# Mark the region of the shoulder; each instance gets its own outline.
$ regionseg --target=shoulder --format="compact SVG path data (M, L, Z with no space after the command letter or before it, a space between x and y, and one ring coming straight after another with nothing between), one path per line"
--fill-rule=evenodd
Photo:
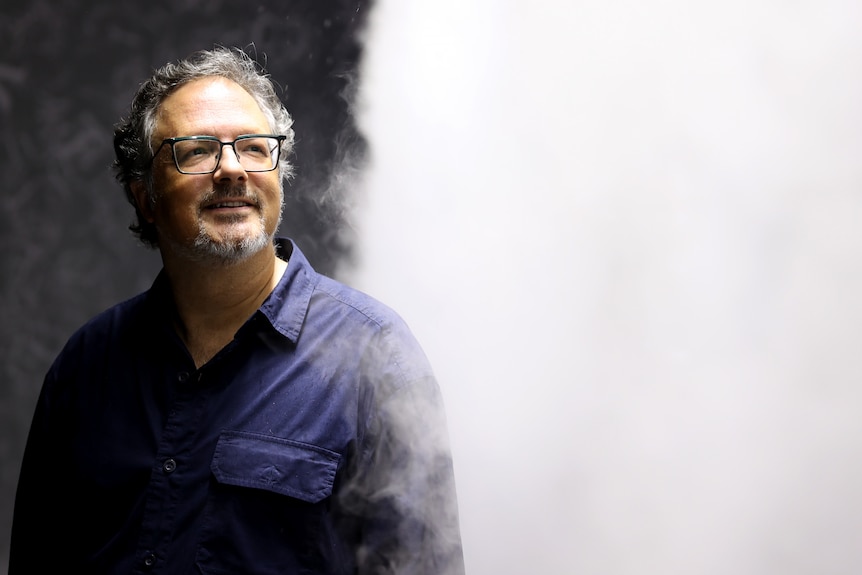
M125 327L137 321L146 316L145 310L148 298L148 292L145 292L113 305L94 316L79 327L70 338L69 343L85 341L110 335L116 335L118 331L122 331Z
M285 334L296 334L307 329L309 325L324 322L331 326L338 325L343 328L353 327L376 330L391 329L406 330L406 325L400 315L387 305L371 296L332 278L319 273L315 270L298 247L291 240L283 240L284 246L291 250L289 266L275 293L262 309Z
M306 349L310 347L328 350L328 356L349 357L362 356L363 368L379 375L387 375L396 387L406 382L434 377L429 362L417 339L401 315L391 307L372 296L333 278L315 272L297 249L292 260L294 279L290 288L294 300L285 306L285 310L292 309L297 314L281 312L286 326L293 317L301 316L301 327L298 331L297 345Z
M348 326L345 341L352 344L363 341L370 343L366 348L368 364L392 375L394 384L398 387L404 383L433 377L433 371L419 342L402 316L389 306L363 292L323 276L316 289L319 308L328 308L336 313L323 313L322 316L338 316ZM315 306L310 307L310 318L315 316Z
M153 313L153 288L147 291L115 304L92 317L75 330L68 339L52 365L52 372L97 368L122 349L129 349L152 337L158 314Z
M315 291L321 301L333 306L340 307L344 313L354 313L360 318L364 318L368 321L381 327L396 325L406 327L403 318L392 308L373 297L359 290L326 276L320 276Z

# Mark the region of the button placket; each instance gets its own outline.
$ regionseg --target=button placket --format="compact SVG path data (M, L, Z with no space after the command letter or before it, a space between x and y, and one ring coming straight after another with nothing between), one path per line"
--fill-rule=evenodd
M170 403L166 405L165 418L162 424L162 432L151 471L151 480L148 488L145 515L142 521L142 532L138 543L142 554L138 556L138 570L142 572L153 572L163 567L163 559L158 550L171 548L170 534L175 527L176 515L175 510L179 504L178 500L183 479L178 472L178 463L173 454L182 453L187 449L193 427L189 426L190 418L194 419L201 397L197 390L197 385L200 380L200 371L183 366L168 373L164 381L171 388ZM180 458L184 465L188 460Z

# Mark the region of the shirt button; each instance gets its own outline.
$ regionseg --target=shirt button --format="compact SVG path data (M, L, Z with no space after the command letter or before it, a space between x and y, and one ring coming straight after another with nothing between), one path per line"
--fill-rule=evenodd
M178 382L183 383L187 382L189 378L189 373L185 371L183 371L178 373L177 378Z
M173 472L176 468L176 463L174 459L170 458L163 461L163 470L168 474Z
M149 554L145 557L143 562L145 567L150 568L154 565L156 561L156 557L153 553Z

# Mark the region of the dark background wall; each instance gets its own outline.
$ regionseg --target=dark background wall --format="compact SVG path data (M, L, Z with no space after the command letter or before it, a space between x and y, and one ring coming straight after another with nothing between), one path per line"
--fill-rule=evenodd
M288 188L282 233L295 238L320 272L333 274L339 261L352 255L342 200L351 190L342 168L362 161L366 147L351 118L351 100L361 48L360 36L371 2L367 0L261 0L246 2L219 0L174 0L170 2L117 2L113 0L69 0L14 2L3 0L0 6L0 257L0 551L0 572L5 572L15 486L31 414L44 373L71 332L93 314L148 287L160 265L157 253L140 246L127 229L133 214L111 172L113 124L123 115L136 88L154 67L216 44L243 47L266 62L267 69L284 89L283 99L295 118L297 176Z

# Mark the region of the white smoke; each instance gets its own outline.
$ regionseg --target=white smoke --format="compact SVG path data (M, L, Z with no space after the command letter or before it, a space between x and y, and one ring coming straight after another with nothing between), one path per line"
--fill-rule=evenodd
M446 398L456 465L467 570L473 575L574 574L842 574L862 571L862 178L862 3L839 0L692 2L682 0L605 2L453 0L376 0L361 84L361 126L370 143L372 162L357 226L361 259L349 281L395 307L408 320L434 363Z

